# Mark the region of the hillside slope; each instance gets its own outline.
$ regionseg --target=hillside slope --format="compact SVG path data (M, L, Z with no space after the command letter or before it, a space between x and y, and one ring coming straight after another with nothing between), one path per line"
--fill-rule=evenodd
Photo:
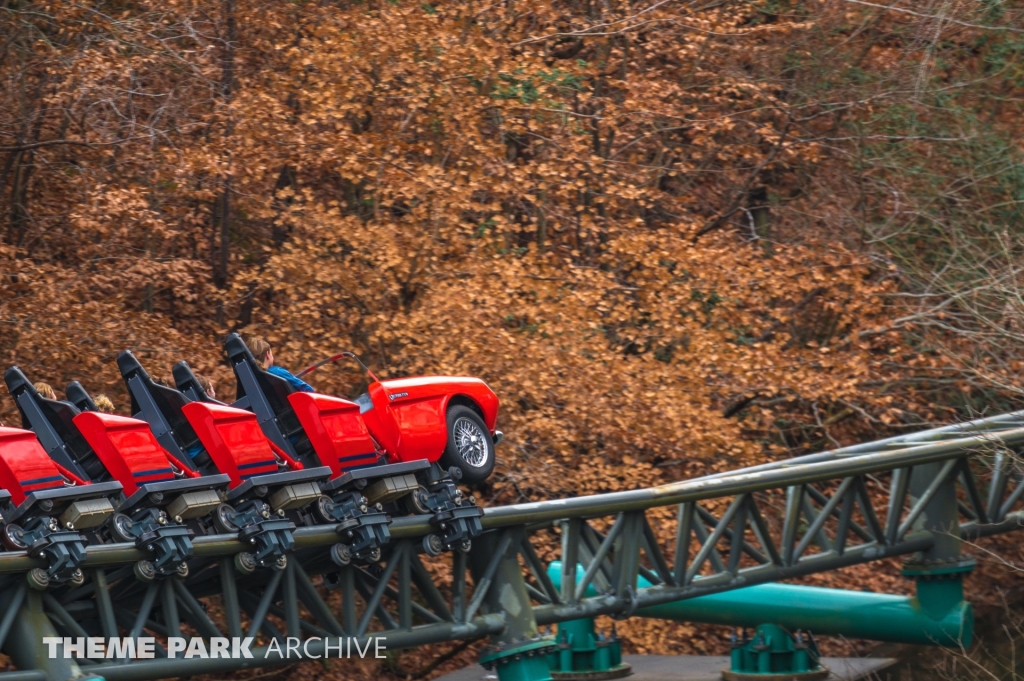
M1019 404L1024 296L1020 296L1024 173L1020 147L1024 36L1021 2L924 0L900 10L857 0L666 1L546 0L385 1L149 0L78 3L13 0L0 16L0 359L59 387L74 379L127 405L113 357L130 346L155 375L185 357L230 397L232 378L221 362L220 343L230 330L265 335L280 362L296 369L345 348L355 350L382 375L467 374L483 377L502 398L503 460L484 497L497 503L636 487L881 436ZM640 650L667 636L673 650L709 649L705 633L647 623L629 625L633 645ZM332 368L314 374L318 389L348 396L360 389L358 372ZM828 578L831 584L897 588L893 579L862 571ZM12 401L3 396L0 420L16 419Z

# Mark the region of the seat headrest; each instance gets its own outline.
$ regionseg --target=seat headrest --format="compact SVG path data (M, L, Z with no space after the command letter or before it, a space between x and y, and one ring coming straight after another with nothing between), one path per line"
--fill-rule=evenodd
M249 361L259 368L259 365L246 344L238 333L232 332L227 338L224 345L225 352L232 361L238 361L238 359L244 359Z
M74 418L81 412L77 406L69 402L42 397L22 371L14 365L5 372L5 380L21 416L23 429L33 430L48 455L84 478L93 477L81 466L93 452L74 424Z
M67 400L73 404L82 411L90 411L95 412L99 410L89 394L79 381L73 381L67 385L65 392Z
M81 412L76 406L68 402L45 398L37 391L34 385L27 377L18 366L13 366L5 371L4 378L10 393L14 399L27 429L34 429L34 425L28 425L29 418L19 398L24 395L29 398L52 416L58 417L66 426L70 426L70 419Z
M185 360L181 360L173 366L172 373L177 389L183 393L193 401L197 401L218 404L223 404L223 403L209 396L205 391L198 379Z
M70 424L70 418L81 412L73 403L42 397L36 389L34 385L16 365L5 371L4 379L24 418L25 414L18 398L26 393L35 402L54 414L58 414Z
M145 380L151 380L151 378L138 360L130 350L124 350L117 356L117 364L121 374L126 379L136 373Z
M37 394L33 385L17 365L15 365L6 370L4 374L4 379L9 391L11 395L17 397L16 392L20 392L23 389L28 389L33 396Z

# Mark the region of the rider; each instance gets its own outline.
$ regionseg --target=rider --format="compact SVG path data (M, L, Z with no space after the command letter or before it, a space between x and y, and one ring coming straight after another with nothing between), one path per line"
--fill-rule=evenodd
M45 399L56 400L57 398L55 392L50 384L43 382L34 383L34 387L41 397Z
M102 413L112 414L116 411L111 399L104 394L100 394L95 397L94 402L98 410Z
M207 377L196 372L194 375L200 386L209 398L216 399L215 387L212 381Z
M268 372L286 380L294 389L305 392L315 392L312 386L298 378L282 367L274 365L274 356L270 344L263 337L253 336L247 338L246 345L258 363Z

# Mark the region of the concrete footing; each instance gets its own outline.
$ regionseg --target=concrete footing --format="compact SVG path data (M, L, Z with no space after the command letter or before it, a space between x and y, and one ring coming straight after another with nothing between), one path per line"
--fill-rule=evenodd
M625 681L721 681L723 670L729 669L730 659L725 656L667 656L623 655L623 661L631 665L634 672ZM892 658L822 658L821 663L831 671L828 681L855 681L870 679L873 674L896 663ZM497 675L478 665L473 665L441 677L435 681L497 681Z

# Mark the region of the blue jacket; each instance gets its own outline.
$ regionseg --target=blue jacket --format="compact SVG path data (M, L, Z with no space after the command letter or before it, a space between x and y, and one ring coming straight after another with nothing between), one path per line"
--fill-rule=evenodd
M291 386L297 390L305 392L315 392L314 388L305 382L298 378L282 367L274 365L267 369L268 372L286 380Z

